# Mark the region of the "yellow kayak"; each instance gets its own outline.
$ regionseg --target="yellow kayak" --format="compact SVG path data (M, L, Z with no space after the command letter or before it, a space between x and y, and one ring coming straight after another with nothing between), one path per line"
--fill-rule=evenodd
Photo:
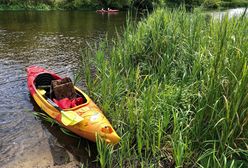
M120 138L115 131L108 120L94 102L82 91L78 87L73 86L75 90L77 97L76 99L82 99L83 101L79 104L77 104L70 108L62 109L59 105L55 103L51 93L51 85L53 81L58 81L63 79L56 74L41 67L35 66L31 66L27 68L27 75L28 87L31 95L42 110L59 123L64 127L78 135L82 137L95 142L97 135L104 139L107 143L116 144L120 141Z

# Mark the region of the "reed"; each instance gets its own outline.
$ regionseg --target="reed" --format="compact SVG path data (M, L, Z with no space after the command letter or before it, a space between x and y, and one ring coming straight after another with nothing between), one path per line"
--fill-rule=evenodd
M100 166L103 168L105 168L112 167L113 158L112 160L113 154L112 156L113 150L113 146L109 144L108 144L97 135L97 140L96 140L98 155L98 159L100 163Z
M82 76L86 77L86 83L89 93L100 106L122 137L121 141L114 151L98 143L101 153L106 153L102 162L102 157L98 158L102 166L109 165L116 167L223 167L248 167L248 161L248 84L247 56L248 52L248 19L244 17L230 19L226 17L221 20L214 20L197 11L188 14L184 9L173 10L158 9L147 18L139 22L136 26L128 24L123 35L117 37L111 45L105 41L98 45L88 47L82 56Z

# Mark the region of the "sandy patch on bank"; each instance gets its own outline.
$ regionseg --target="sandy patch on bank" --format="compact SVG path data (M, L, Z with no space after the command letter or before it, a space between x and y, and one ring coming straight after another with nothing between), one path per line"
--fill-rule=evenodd
M55 165L52 154L51 153L49 145L47 140L45 140L39 145L28 151L18 156L12 161L3 166L3 168L76 168L81 167L78 165L80 165L78 161L72 159L74 158L69 153L68 163L66 163L62 165Z

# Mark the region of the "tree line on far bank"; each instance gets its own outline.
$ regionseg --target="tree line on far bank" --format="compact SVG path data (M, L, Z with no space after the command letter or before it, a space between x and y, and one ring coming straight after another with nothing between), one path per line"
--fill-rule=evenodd
M0 2L0 6L5 6L6 8L11 7L14 9L17 8L30 8L51 9L51 8L58 9L56 8L65 9L89 9L106 8L110 7L114 8L123 9L131 7L134 7L144 9L149 9L154 7L155 6L166 4L175 5L185 4L187 6L201 6L211 8L217 8L221 6L227 7L240 6L247 6L248 4L247 0L1 0Z

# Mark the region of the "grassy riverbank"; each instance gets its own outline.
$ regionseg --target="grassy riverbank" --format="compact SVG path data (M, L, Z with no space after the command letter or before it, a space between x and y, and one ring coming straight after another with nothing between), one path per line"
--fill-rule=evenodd
M200 6L204 8L229 8L240 7L244 7L248 6L248 1L246 0L183 0L185 1L177 0L168 0L166 1L172 4L184 4L189 7L195 7Z
M37 3L21 3L5 4L1 4L0 2L0 10L35 10L47 11L50 10L94 10L100 8L100 6L91 4L83 4L79 6L78 6L75 4L55 4Z
M0 10L86 10L101 9L102 7L107 8L109 7L124 8L130 5L127 1L113 2L106 1L82 0L53 0L55 1L49 0L38 1L32 0L24 0L21 2L17 0L6 0L2 2L0 2Z
M230 8L231 7L248 7L248 1L246 0L234 0L232 1L223 1L221 4L222 7Z
M190 14L182 10L171 10L158 9L145 20L141 21L137 26L128 25L124 34L120 36L109 46L107 42L103 42L99 45L91 46L84 50L82 73L85 79L90 94L111 121L122 139L115 149L99 141L98 145L99 161L102 167L221 167L248 167L248 161L248 65L248 38L247 34L248 18L243 17L234 19L213 20L197 12Z
M35 4L37 5L31 4L14 4L8 5L4 4L0 4L0 11L3 10L1 11L6 10L41 10L43 11L48 10L57 9L59 8L55 8L49 5L40 3L41 4Z

